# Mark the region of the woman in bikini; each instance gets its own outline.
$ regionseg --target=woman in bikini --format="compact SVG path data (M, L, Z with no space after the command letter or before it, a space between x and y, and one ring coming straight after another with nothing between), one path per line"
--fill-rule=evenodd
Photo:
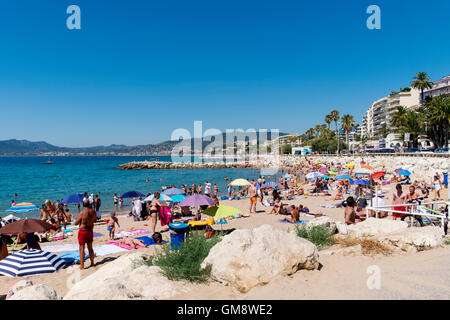
M403 193L401 184L397 184L396 187L396 192L393 193L393 199L392 204L395 205L404 204L406 201L406 195ZM407 208L404 206L395 206L393 209L396 211L402 211L406 212ZM400 213L395 212L394 214L393 212L393 219L395 220L398 218L402 218L404 215Z
M356 203L353 197L348 197L346 201L346 206L344 212L345 218L345 222L347 225L356 224L357 221L356 220L360 221L360 217L356 215L355 209Z
M160 194L159 192L155 192L154 197L150 204L150 214L152 221L152 230L154 234L156 230L157 218L157 217L160 211L161 204L158 199L160 198Z

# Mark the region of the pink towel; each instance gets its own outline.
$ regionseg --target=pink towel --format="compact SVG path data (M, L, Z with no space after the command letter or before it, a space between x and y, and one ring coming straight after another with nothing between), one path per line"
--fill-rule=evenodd
M161 226L163 226L167 225L172 222L172 218L171 211L169 207L162 207L164 206L160 207L160 218Z
M119 244L118 242L112 241L111 242L107 242L106 244L110 244L115 245L124 249L129 250L133 249L133 247L129 245L125 244ZM138 248L142 248L144 247L138 245L137 247L136 245L137 250Z

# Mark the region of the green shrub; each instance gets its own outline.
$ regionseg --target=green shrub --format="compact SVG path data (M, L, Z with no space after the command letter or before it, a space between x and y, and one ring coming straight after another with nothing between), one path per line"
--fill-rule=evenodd
M328 246L334 245L334 240L333 235L329 228L323 225L308 227L304 226L296 226L296 232L298 236L307 240L315 244L318 249L321 250Z
M221 237L217 236L208 239L204 236L204 232L191 232L183 244L180 245L177 250L172 250L170 246L165 246L147 261L145 263L149 265L159 266L162 270L163 275L172 280L187 280L193 282L203 282L208 279L211 271L209 267L202 270L200 266L209 253L210 249L216 244L221 241Z

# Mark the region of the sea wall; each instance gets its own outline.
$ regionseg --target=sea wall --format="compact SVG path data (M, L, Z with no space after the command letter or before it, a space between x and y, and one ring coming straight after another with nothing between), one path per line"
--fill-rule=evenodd
M131 162L119 165L118 168L121 169L131 170L150 169L187 169L210 168L255 168L256 164L244 163L189 163L162 162L160 161L143 161L141 162Z

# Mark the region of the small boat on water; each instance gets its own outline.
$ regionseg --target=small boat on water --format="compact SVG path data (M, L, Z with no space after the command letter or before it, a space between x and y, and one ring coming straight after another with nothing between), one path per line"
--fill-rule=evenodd
M41 163L44 164L53 164L53 163L49 158L48 161Z

